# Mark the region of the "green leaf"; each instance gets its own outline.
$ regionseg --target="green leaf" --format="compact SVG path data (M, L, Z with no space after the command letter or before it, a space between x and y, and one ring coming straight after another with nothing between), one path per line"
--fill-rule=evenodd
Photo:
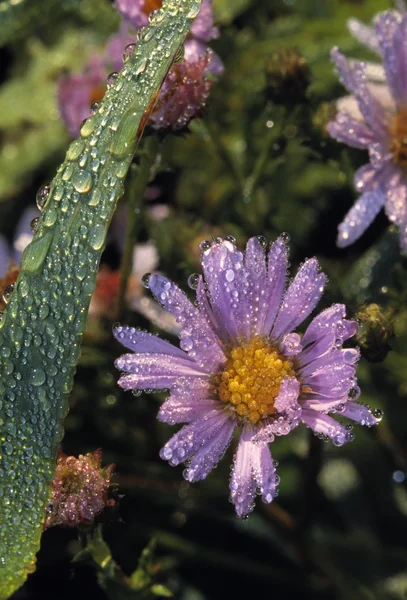
M32 243L23 254L20 276L0 324L0 345L3 359L0 365L0 417L2 425L0 468L0 524L0 600L9 597L35 568L35 555L38 549L48 496L55 466L56 449L63 435L63 420L68 410L68 396L72 386L88 309L107 229L118 200L123 193L123 183L144 127L146 113L153 108L154 100L175 55L200 7L198 0L168 0L145 30L134 52L107 91L98 111L83 124L80 137L70 145L65 159L52 182L49 196Z

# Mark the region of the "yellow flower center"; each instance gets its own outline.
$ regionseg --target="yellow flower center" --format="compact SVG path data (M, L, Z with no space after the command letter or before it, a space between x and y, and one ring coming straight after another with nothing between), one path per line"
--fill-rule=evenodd
M394 115L389 128L389 132L391 136L390 151L392 152L394 161L403 169L407 171L407 105Z
M260 337L256 337L248 343L236 346L230 351L224 371L215 377L219 398L222 402L231 404L238 415L254 424L260 420L275 413L275 400L278 396L283 379L288 376L295 376L292 361L281 355L276 348L272 346L264 339Z

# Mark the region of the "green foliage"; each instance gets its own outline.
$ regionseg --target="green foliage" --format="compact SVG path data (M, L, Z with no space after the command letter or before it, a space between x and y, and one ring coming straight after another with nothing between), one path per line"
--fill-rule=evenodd
M118 200L123 193L123 183L143 128L141 121L160 85L199 8L198 1L173 2L168 12L164 9L151 24L114 83L109 87L97 113L88 119L81 128L81 138L72 143L50 186L50 192L34 238L23 254L20 273L11 298L0 324L0 343L3 359L0 368L1 393L2 453L0 460L0 486L2 498L0 521L3 525L0 532L0 599L6 598L23 583L28 572L33 570L55 463L56 450L63 434L63 420L67 412L67 401L80 351L81 338L86 324L87 312L108 227Z

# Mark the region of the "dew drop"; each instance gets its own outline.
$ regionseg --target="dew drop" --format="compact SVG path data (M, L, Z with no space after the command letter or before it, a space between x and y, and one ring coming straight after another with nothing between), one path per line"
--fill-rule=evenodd
M102 248L105 238L105 226L101 224L97 224L90 230L89 237L89 242L91 246L94 250L99 250Z
M196 290L198 286L199 280L199 275L196 273L192 273L188 278L188 284L191 289Z
M98 111L100 104L99 102L95 102L91 104L90 109L90 114L93 116Z
M31 375L31 384L35 386L42 386L46 379L46 375L44 370L42 368L38 367L33 369Z
M133 53L136 47L136 44L134 43L130 43L124 48L123 57L123 62L126 62Z
M113 85L116 81L118 77L118 73L117 72L113 72L109 74L107 78L107 84L109 87Z
M2 299L3 297L3 300L7 305L10 300L14 289L14 284L11 284L7 285L3 292Z
M207 240L205 240L201 242L200 246L199 246L201 251L204 252L210 249L211 245L209 241Z
M92 177L90 173L86 171L82 170L77 170L72 178L72 184L76 191L80 193L87 193L91 189L92 185Z
M380 409L377 408L372 410L372 414L378 421L382 420L383 416L383 411Z
M151 273L147 273L145 274L144 274L141 280L143 286L147 289L149 289L149 285L150 281Z
M36 197L36 203L39 210L43 210L44 207L49 196L50 190L50 184L46 184L39 188L37 192Z
M30 228L33 233L34 233L37 231L40 219L40 217L36 217L31 221L30 226Z
M257 240L263 249L265 249L267 246L267 241L265 237L260 235L258 237L257 235Z
M230 242L230 243L235 245L236 243L236 239L235 237L231 235L227 235L225 238L226 241Z

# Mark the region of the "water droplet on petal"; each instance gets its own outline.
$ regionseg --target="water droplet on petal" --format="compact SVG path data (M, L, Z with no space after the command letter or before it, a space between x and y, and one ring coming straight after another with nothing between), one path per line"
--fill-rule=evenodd
M141 280L142 284L145 288L149 289L149 285L151 274L152 273L147 273L145 274L144 274Z

